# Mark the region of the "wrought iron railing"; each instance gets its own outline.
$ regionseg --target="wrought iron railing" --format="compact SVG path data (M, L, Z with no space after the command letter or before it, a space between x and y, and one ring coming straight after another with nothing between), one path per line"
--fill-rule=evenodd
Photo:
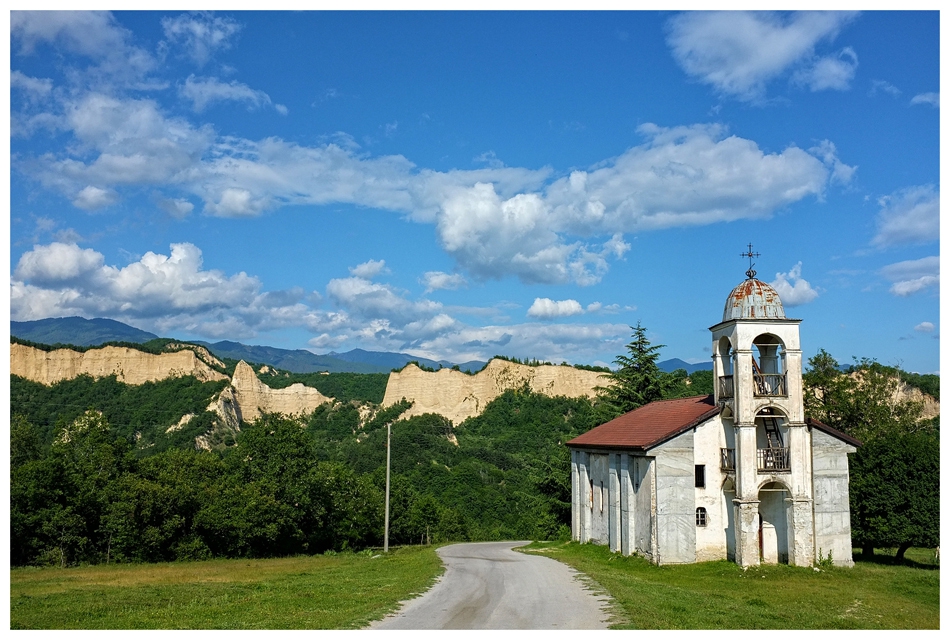
M724 471L735 471L735 449L729 448L720 448L720 468Z
M788 446L779 448L766 448L757 450L757 463L759 472L790 472L790 459Z
M733 375L719 376L719 399L734 398L734 390Z
M771 374L753 373L754 381L755 396L787 396L786 374Z

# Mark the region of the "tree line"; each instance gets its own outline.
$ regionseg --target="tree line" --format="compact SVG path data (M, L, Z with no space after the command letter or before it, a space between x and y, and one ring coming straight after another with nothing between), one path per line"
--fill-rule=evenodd
M405 400L365 418L357 394L379 393L379 382L346 374L335 383L349 401L322 405L308 415L293 418L269 414L242 426L233 445L210 451L194 450L194 434L142 447L143 429L160 430L192 408L205 407L217 384L180 379L134 388L111 379L78 379L48 387L11 377L11 561L13 565L167 561L224 557L260 557L358 549L382 545L386 425L392 425L392 483L390 540L392 544L523 538L567 538L570 533L570 463L566 441L629 410L654 400L712 393L711 371L662 373L655 365L661 346L651 344L640 324L598 398L551 398L523 388L509 390L488 404L482 413L457 425L435 414L400 418L410 404ZM807 414L865 442L851 458L852 537L861 548L935 546L939 516L939 432L937 421L920 421L919 405L892 402L893 371L868 360L859 362L849 376L823 351L810 361L805 376Z

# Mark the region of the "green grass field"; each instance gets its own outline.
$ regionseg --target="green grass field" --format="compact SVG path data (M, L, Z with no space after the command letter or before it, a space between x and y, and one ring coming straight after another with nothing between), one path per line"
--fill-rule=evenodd
M98 566L70 568L27 568L11 570L11 629L357 629L397 608L399 602L425 591L443 570L434 547L402 547L385 556L354 554L258 560L219 560L203 562ZM657 567L640 558L615 555L602 546L567 543L534 543L524 549L555 558L578 569L614 598L614 629L939 629L939 573L930 550L910 550L906 565L896 566L889 555L879 555L872 561L858 561L853 569L821 569L772 566L743 570L729 562Z
M433 546L394 548L387 557L352 554L256 560L218 560L201 562L96 566L71 568L11 569L11 629L357 629L397 608L399 602L425 591L444 570Z
M906 565L898 566L886 552L869 561L857 557L853 569L835 567L819 570L779 565L743 570L733 563L724 561L686 565L656 567L640 557L627 557L611 553L603 546L568 543L534 543L524 549L557 559L585 573L594 583L612 596L615 602L612 628L625 629L940 629L939 573L932 550L914 549L908 551Z

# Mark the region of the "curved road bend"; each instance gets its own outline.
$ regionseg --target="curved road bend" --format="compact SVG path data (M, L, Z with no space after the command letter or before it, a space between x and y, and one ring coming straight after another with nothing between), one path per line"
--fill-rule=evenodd
M398 612L370 625L371 629L607 629L606 597L595 596L581 584L574 569L549 558L515 552L512 548L528 543L523 541L456 544L437 549L446 566L446 571L439 581L423 595L404 604Z

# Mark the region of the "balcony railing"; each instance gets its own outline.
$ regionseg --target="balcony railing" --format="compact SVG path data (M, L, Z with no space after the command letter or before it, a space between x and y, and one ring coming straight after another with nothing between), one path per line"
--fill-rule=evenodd
M719 376L719 399L734 398L734 390L733 375Z
M757 463L759 472L767 472L771 473L778 472L790 472L790 464L789 447L782 448L766 448L757 450Z
M727 448L720 448L720 466L721 470L729 472L735 472L735 449Z
M770 374L754 373L754 396L787 396L786 374Z

